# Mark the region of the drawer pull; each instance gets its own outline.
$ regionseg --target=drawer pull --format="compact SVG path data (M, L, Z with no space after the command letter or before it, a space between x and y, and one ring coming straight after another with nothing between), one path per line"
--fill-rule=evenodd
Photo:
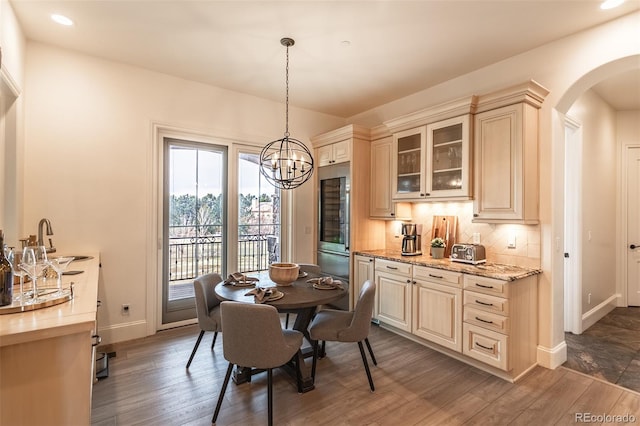
M494 352L494 347L488 347L481 344L477 342L476 341L476 346L477 346L488 351Z
M487 289L494 289L494 287L492 286L488 286L477 283L474 284L478 287L479 287Z
M388 269L395 270L399 269L397 267L389 266L387 264L386 268Z
M95 341L92 344L93 347L98 346L101 342L101 336L97 335L93 335L92 338Z
M430 274L429 274L430 277L439 279L443 279L445 277L436 275Z
M490 320L486 320L476 316L475 319L484 323L491 324L495 323L494 322Z
M478 304L480 304L486 306L493 306L493 304L492 303L488 303L477 300L474 301Z

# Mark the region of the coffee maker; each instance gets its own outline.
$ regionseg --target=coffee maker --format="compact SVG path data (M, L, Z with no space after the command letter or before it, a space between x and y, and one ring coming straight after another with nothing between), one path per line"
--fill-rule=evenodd
M421 236L422 226L412 223L403 223L402 226L402 232L403 236L402 245L402 250L401 254L405 256L414 256L422 254L421 249Z

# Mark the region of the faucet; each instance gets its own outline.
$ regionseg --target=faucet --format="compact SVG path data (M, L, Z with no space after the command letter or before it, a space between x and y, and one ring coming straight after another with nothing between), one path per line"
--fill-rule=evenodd
M49 236L53 235L51 224L49 220L44 218L39 221L38 228L38 245L45 246L43 235L43 225L47 226L46 227L46 235ZM46 253L52 253L56 251L56 249L53 245L51 238L48 238L49 242L49 247L46 247Z

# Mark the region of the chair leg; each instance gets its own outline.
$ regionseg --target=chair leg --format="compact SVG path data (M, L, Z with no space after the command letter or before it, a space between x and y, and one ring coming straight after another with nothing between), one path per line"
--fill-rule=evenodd
M359 341L358 344L361 355L366 372L368 379L371 391L374 393L375 389L370 371L366 357L363 346L362 341Z
M285 322L285 329L288 329L289 319L289 313L286 313Z
M267 371L268 385L268 425L271 426L273 425L273 395L272 370L270 367Z
M219 397L217 403L214 414L212 420L212 424L215 424L220 410L222 401L232 372L234 364L229 363L225 377Z
M199 345L202 339L205 332L204 330L201 330L194 347L190 357L186 366L187 370L188 369L193 359Z
M218 332L214 332L213 341L212 340L211 350L213 350L215 343L217 338Z
M368 338L365 338L365 342L367 346L369 353L372 359L373 364L377 366L377 362L373 352L369 341Z
M317 340L313 342L313 354L312 365L312 369L311 373L312 381L315 382L315 377L317 360L318 356L318 349L319 343Z

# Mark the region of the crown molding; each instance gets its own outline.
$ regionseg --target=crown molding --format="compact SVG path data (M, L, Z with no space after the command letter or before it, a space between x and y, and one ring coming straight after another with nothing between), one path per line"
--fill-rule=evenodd
M495 92L485 95L479 97L476 111L478 113L518 103L525 103L537 108L541 108L543 102L550 91L534 80L529 81Z
M423 109L412 113L407 114L397 118L385 121L384 124L392 134L401 131L432 123L466 114L475 114L478 96L474 95L472 96L458 99L432 107Z
M356 124L352 124L312 137L311 142L314 148L319 147L348 139L362 139L368 141L370 140L371 134L370 129Z

